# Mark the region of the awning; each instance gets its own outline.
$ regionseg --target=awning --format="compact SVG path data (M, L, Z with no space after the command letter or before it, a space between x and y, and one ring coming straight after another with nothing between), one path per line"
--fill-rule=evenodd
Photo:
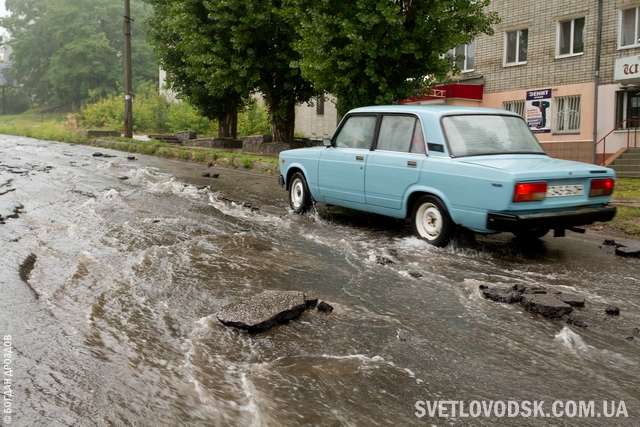
M439 85L432 88L430 93L426 94L418 94L408 99L401 101L401 104L425 101L446 99L450 99L454 98L481 101L483 100L483 85L474 84L453 83L455 84L443 85Z

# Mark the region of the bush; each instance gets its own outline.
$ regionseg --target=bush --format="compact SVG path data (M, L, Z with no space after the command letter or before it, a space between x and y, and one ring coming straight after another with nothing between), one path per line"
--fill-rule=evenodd
M155 84L152 83L142 84L134 98L133 109L133 128L134 132L164 133L169 131L168 120L168 114L169 104L164 96L160 95Z
M263 104L254 99L252 99L246 109L238 114L238 137L253 135L270 134L271 132L271 128L269 122L267 109Z
M120 130L124 129L124 101L121 95L112 94L93 104L89 104L82 109L79 118L80 123L85 126L91 128L105 128L113 130Z
M133 126L133 132L162 133L168 131L168 111L169 105L164 97L158 94L156 87L153 83L141 84L137 91L132 104ZM94 128L103 128L117 130L124 130L124 96L120 94L112 94L93 104L89 104L82 109L80 115L80 123L84 126Z
M207 118L200 115L192 106L185 102L179 102L171 105L168 112L168 127L170 132L177 132L189 130L194 130L199 135L214 135L217 133L216 124Z
M164 97L158 93L155 85L149 83L140 85L132 103L133 127L135 133L171 133L188 130L194 130L201 135L216 135L217 125L205 117L199 115L197 111L187 103L183 102L169 104ZM81 124L85 127L118 130L124 129L124 99L122 94L111 94L105 98L84 107L79 116Z

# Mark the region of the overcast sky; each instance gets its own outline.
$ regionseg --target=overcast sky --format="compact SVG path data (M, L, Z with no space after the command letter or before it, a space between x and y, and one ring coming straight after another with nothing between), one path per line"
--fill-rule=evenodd
M5 0L0 0L0 17L4 16L6 15L5 4ZM6 32L1 26L0 29L0 35L6 34Z

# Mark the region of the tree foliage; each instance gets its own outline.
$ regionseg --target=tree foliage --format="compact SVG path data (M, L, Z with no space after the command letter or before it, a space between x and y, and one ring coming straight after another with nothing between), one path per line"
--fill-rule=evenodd
M4 114L20 114L28 110L30 106L28 96L20 87L7 87L1 89L0 96L0 103L2 103L1 110Z
M413 95L416 89L427 89L436 79L444 79L452 69L452 61L444 56L445 52L459 44L468 43L479 33L493 34L492 26L500 21L497 14L484 11L490 0L285 0L289 19L297 23L298 37L293 44L302 57L294 64L302 70L302 75L311 80L317 88L337 95L339 112L343 113L352 108L367 105L396 103Z
M317 92L309 81L302 77L299 69L290 65L301 58L292 46L297 36L291 21L282 14L282 0L146 0L154 6L155 13L149 24L150 41L154 46L162 65L168 72L171 86L209 117L217 118L244 105L251 92L259 92L263 95L269 112L272 131L276 140L288 142L294 140L295 104L309 100Z
M102 95L118 90L124 78L123 57L124 40L123 29L123 3L106 0L6 0L6 8L12 15L0 19L0 26L7 28L11 35L13 73L26 90L30 92L39 104L54 103L74 104L78 106L87 98L90 90ZM133 73L136 83L157 79L157 69L154 65L153 52L140 31L135 32L135 25L132 43L133 63ZM132 0L131 6L133 18L138 19L150 14L150 7L139 0Z
M155 51L162 67L167 73L166 83L178 96L197 108L205 116L211 120L219 120L219 136L237 137L237 112L245 103L249 95L246 83L234 81L230 74L231 70L226 67L221 59L231 60L233 50L230 45L212 42L219 36L218 29L210 18L203 1L187 1L145 0L154 6L154 13L147 21L147 36Z

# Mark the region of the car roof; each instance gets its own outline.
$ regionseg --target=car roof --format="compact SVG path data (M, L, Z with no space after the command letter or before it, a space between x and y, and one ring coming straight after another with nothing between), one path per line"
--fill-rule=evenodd
M361 107L350 110L349 113L411 113L420 115L433 117L457 114L496 114L511 115L520 117L518 114L505 110L480 107L455 106L445 105L431 105L409 104L403 105L393 105L375 106Z

